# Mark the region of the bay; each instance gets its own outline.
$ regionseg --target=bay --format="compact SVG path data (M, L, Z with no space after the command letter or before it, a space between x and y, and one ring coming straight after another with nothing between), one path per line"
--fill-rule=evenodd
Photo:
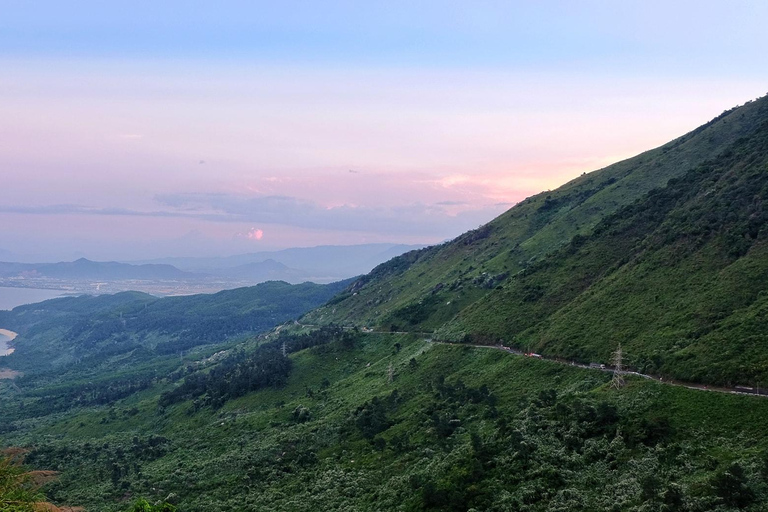
M21 305L29 304L39 302L50 299L63 296L65 292L58 290L27 288L0 287L0 310L9 310Z

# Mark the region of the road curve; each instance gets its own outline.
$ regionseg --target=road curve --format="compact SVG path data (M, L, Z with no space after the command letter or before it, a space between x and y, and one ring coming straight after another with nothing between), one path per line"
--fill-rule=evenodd
M667 385L687 388L692 390L733 394L759 397L764 398L768 397L768 389L755 388L744 386L725 387L719 386L713 386L670 379L655 375L625 370L619 374L635 376L651 380ZM442 341L429 338L424 338L427 342L439 344L498 350L519 356L531 356L518 349L502 345L489 345L465 343ZM608 366L597 367L575 361L535 354L535 358L567 366L576 367L584 369L613 373L614 369ZM358 330L364 334L386 334L417 335L428 336L433 333L421 332L395 331L376 331L365 327ZM295 323L304 327L317 327L309 324L301 324ZM354 326L343 326L344 329L354 329Z
M728 387L712 386L669 379L665 379L659 376L641 373L633 371L626 370L618 373L625 375L632 375L647 379L656 381L662 384L681 387L694 390L701 391L716 392L760 397L764 398L768 397L768 390L758 389L742 386ZM574 361L567 360L560 358L547 357L537 354L533 356L527 354L520 350L502 345L487 345L440 341L429 338L424 340L433 343L458 346L469 346L475 348L481 348L499 350L515 355L532 357L567 366L610 373L614 373L613 369L609 367L596 367Z

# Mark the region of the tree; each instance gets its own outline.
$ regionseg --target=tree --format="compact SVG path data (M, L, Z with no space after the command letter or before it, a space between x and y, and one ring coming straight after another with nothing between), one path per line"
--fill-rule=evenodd
M715 476L712 481L712 486L719 497L723 500L725 504L732 507L743 508L750 504L755 498L755 493L747 484L747 477L742 466L737 463L733 463L724 471Z

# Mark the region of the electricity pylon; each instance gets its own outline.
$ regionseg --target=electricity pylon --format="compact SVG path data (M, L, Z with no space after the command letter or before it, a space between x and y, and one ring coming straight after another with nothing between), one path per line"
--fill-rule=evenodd
M622 361L623 355L621 345L619 344L616 350L612 355L611 362L614 367L613 376L611 382L611 387L618 389L624 386L625 382L623 376L623 372Z

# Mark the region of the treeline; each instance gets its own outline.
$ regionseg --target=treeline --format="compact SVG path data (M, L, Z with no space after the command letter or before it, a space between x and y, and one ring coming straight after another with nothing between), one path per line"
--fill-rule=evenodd
M73 408L100 405L109 405L136 393L147 389L155 382L156 378L153 374L138 374L91 382L81 382L57 386L37 388L26 391L23 395L8 400L8 404L14 404L14 407L5 407L0 412L0 432L16 430L13 421L25 418L33 418L40 417L69 410ZM22 380L19 384L22 388L27 388Z
M264 331L288 319L296 317L329 299L345 286L346 282L323 285L308 283L293 285L282 282L267 282L256 286L224 291L210 295L199 295L158 299L152 302L139 301L97 316L85 316L68 330L67 337L85 348L89 348L108 339L117 337L124 333L136 333L156 332L163 335L185 336L183 343L159 346L160 353L167 353L177 347L184 350L203 343L219 341L228 337L246 332Z
M204 396L203 400L194 402L195 407L206 406L220 407L228 400L242 396L251 391L271 386L278 387L285 383L291 370L291 360L272 347L262 348L251 354L237 351L207 373L199 372L188 375L180 386L161 395L159 405L163 407L190 399Z
M207 373L197 372L186 376L183 383L174 389L162 394L158 405L162 407L194 398L193 411L206 406L219 407L229 400L266 387L279 387L285 384L292 368L292 363L287 354L308 348L338 341L341 346L350 348L354 346L355 334L348 332L337 326L325 326L315 331L303 334L280 334L274 341L261 345L254 352L249 353L239 350L231 354Z
M201 345L216 343L245 334L267 331L283 322L291 320L324 303L346 287L349 280L325 285L310 283L293 285L283 282L268 282L253 286L224 291L214 294L159 298L136 292L126 292L107 296L62 298L22 307L0 314L3 326L19 333L15 352L7 363L26 374L38 373L60 374L64 365L90 358L89 363L94 366L109 362L112 356L131 353L132 361L146 360L153 355L174 355Z

